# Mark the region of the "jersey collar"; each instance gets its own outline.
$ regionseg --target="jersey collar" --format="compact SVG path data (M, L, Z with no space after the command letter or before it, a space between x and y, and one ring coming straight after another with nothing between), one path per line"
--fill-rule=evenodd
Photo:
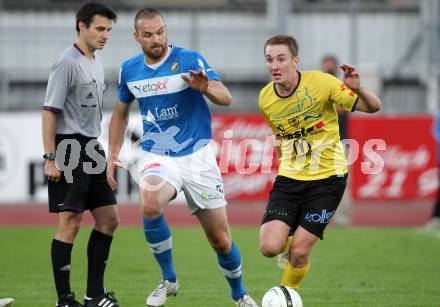
M276 95L280 98L287 98L293 95L294 93L297 89L301 81L301 75L300 71L297 70L298 76L298 82L296 86L292 91L291 93L286 96L283 96L279 94L276 88L275 83L273 83L274 91Z
M76 41L73 45L77 50L78 51L82 54L81 55L85 56L85 54L77 44Z
M85 55L84 51L80 48L76 42L73 44L73 45L76 50L83 56L85 56ZM93 58L94 60L95 56L93 53Z
M149 68L149 69L156 70L161 66L169 59L175 48L173 45L169 45L168 48L166 56L159 62L154 64L155 65L150 65L146 63L145 58L145 54L143 58L143 59L145 66Z

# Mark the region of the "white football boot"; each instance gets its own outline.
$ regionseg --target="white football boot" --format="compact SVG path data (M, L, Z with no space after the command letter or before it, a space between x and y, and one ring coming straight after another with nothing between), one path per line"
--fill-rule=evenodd
M146 305L148 306L155 307L163 306L169 296L176 296L179 288L179 285L177 281L174 283L167 280L163 281L161 281L161 282L156 288L148 297L146 301Z
M0 300L0 307L7 307L11 306L13 302L14 302L16 301L12 298L3 298L1 299Z
M233 302L239 307L259 307L259 306L250 296L246 294L246 295L242 296L244 297L240 299L236 301Z

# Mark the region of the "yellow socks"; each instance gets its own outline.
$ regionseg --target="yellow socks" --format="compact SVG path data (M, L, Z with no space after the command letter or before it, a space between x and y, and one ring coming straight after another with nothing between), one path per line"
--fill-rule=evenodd
M289 235L286 243L283 249L283 253L289 252L290 250L292 239L293 236L291 234L290 237Z
M310 261L307 266L303 268L294 268L289 261L284 269L281 284L283 286L287 286L294 289L298 289L301 283L308 272L310 268Z
M284 270L284 269L289 261L290 255L290 251L292 240L292 236L289 236L284 247L283 248L282 252L277 257L277 264L279 268Z

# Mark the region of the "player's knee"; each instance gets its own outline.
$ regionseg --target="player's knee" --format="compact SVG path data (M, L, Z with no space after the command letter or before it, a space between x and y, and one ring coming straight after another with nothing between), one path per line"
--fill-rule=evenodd
M108 223L107 226L110 232L111 231L113 233L119 225L120 221L119 216L114 216L116 217L111 218Z
M308 258L310 253L310 249L305 247L300 247L302 246L297 247L293 246L291 256L292 265L295 267L302 266L306 265L308 262Z
M161 204L157 199L158 198L150 197L145 197L142 203L142 213L144 217L151 218L156 218L160 216L163 212Z
M213 249L217 252L224 254L228 253L231 249L231 240L226 236L219 236L210 239L210 243Z
M260 244L260 252L266 257L273 257L281 253L282 251L283 246L280 246L280 245L273 242L267 241L261 241Z
M75 238L79 231L80 227L80 221L72 220L68 221L70 222L65 223L59 228L57 236L58 237L62 240L66 242L72 242Z
M114 216L102 222L103 223L96 224L95 229L102 233L103 233L107 235L113 235L113 234L118 226L119 226L119 218L118 216Z
M163 211L159 208L155 207L144 206L143 205L142 210L143 217L150 218L159 218Z

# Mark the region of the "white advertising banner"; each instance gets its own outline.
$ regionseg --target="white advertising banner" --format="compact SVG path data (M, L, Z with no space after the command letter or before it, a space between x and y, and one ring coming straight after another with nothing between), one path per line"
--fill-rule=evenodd
M11 202L21 202L31 200L43 200L47 199L47 189L40 188L36 187L44 183L44 178L41 167L43 162L42 154L44 154L42 142L41 123L41 114L37 113L4 113L0 115L0 203ZM31 172L34 181L35 182L31 182Z
M0 204L5 204L27 202L47 202L47 182L43 171L44 160L42 156L45 153L42 142L41 113L36 112L30 113L6 113L0 114ZM137 184L132 180L126 171L118 171L118 192L120 201L139 201ZM102 135L99 139L105 150L108 142L108 126L110 118L110 114L106 113L102 122ZM130 125L136 124L140 127L140 116L134 118L130 121Z

